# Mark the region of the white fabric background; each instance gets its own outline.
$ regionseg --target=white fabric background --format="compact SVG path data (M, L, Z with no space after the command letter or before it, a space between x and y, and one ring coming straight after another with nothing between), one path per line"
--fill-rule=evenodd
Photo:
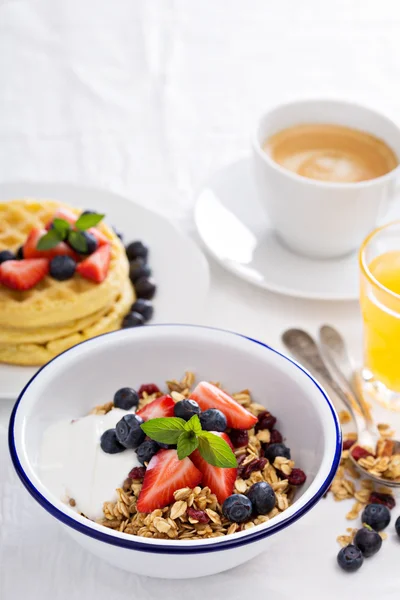
M172 218L190 233L194 233L191 213L195 190L213 170L247 153L249 133L258 115L271 104L301 96L331 96L357 100L384 111L399 121L400 81L400 6L398 0L125 0L49 0L45 2L0 0L0 180L68 181L112 189ZM271 543L271 552L232 572L196 581L162 582L123 573L90 556L60 532L57 525L25 493L13 473L6 446L6 429L11 403L0 404L0 599L7 600L30 597L56 600L86 598L106 599L176 597L240 599L254 594L276 600L298 598L397 598L400 581L398 567L399 547L395 540L385 543L384 550L353 577L345 577L335 568L336 536L345 530L344 507L326 499L311 514ZM335 323L345 332L353 352L359 354L361 340L357 305L309 302L275 296L248 286L212 263L212 287L205 322L244 332L280 346L279 335L286 325L300 325L313 331L323 322Z

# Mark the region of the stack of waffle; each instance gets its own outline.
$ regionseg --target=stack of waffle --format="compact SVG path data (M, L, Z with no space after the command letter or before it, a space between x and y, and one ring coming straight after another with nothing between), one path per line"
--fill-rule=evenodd
M76 275L67 281L59 281L47 276L35 287L27 291L16 291L0 285L0 362L23 365L41 365L72 346L94 336L120 328L122 320L134 300L134 293L129 278L129 265L123 245L113 231L105 223L99 223L98 228L110 240L111 256L109 271L104 281L99 284ZM30 231L34 228L43 228L54 216L57 210L63 205L55 201L15 200L10 202L0 203L0 251L5 249L17 252L18 248L24 244ZM78 215L81 211L67 207Z

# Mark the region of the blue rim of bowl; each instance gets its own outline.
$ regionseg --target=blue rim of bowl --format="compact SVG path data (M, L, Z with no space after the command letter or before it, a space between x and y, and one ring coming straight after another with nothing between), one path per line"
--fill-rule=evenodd
M10 455L15 469L21 481L33 498L48 512L59 521L82 534L114 546L143 552L161 554L199 554L233 549L268 537L292 524L307 513L323 496L328 489L340 463L342 444L341 428L334 408L326 393L310 373L294 360L260 341L244 335L220 328L197 325L183 324L153 324L145 327L193 327L217 331L237 336L257 344L287 360L306 375L318 389L328 405L331 413L336 433L336 444L335 453L329 473L320 488L300 510L291 516L268 528L257 531L250 530L247 536L239 538L229 536L215 544L197 546L179 546L179 540L173 545L156 545L149 543L145 544L129 538L124 539L112 536L105 532L95 530L77 521L57 508L38 491L27 476L19 460L15 445L14 434L14 426L18 407L26 391L37 376L52 362L73 349L68 349L44 365L30 380L22 390L15 404L10 418L8 439ZM113 335L119 332L109 332L96 337L102 337ZM92 338L77 345L85 344L96 338Z

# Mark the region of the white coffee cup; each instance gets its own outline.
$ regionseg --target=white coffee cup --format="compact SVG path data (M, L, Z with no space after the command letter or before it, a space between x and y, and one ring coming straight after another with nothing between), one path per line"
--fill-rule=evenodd
M347 126L370 133L383 140L400 157L400 129L393 121L373 110L349 102L330 100L306 100L285 104L269 111L261 117L252 140L255 172L260 198L279 237L292 251L314 258L333 258L345 255L357 249L365 237L376 225L388 208L389 200L393 198L400 166L386 174L375 179L352 183L334 183L306 178L286 169L273 160L262 148L267 139L283 129L301 124L319 123Z

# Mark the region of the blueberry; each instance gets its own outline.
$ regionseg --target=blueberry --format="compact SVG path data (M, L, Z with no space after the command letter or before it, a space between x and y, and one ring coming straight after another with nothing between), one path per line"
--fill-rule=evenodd
M357 570L362 566L364 558L362 553L360 549L352 544L345 547L340 550L337 557L337 561L340 567L347 572L353 572Z
M24 259L23 248L23 246L20 246L17 251L16 256L17 260L21 260Z
M148 253L148 248L140 241L135 241L131 243L126 247L126 253L129 261L136 260L134 259L141 258L145 260L143 261L147 261Z
M144 277L140 277L135 283L135 290L138 298L144 298L150 300L154 297L156 290L156 285L154 279L151 277L148 278Z
M97 240L93 234L88 231L79 231L80 235L84 237L87 246L85 251L83 251L76 244L75 246L74 238L72 238L72 241L68 240L69 245L77 252L82 255L89 255L93 253L97 250L98 246Z
M51 277L59 281L64 281L72 278L75 272L76 268L76 263L74 259L68 256L64 255L60 255L53 258L50 262L50 269L49 269Z
M286 445L282 443L275 443L268 445L265 449L265 456L272 465L276 457L284 457L290 460L291 456L290 449Z
M201 410L197 402L193 400L189 399L185 399L177 402L174 407L174 415L187 421L195 414L200 415Z
M139 396L137 392L133 389L129 387L119 389L114 396L114 406L121 409L128 410L138 405L139 401Z
M146 440L138 447L136 451L138 459L141 464L148 463L155 454L160 450L160 446L155 441L151 440Z
M276 502L276 498L275 493L270 484L266 482L257 482L251 486L247 493L247 496L250 500L254 508L254 511L258 514L265 515L269 513L275 506Z
M14 253L8 250L4 250L0 252L0 264L2 264L4 262L11 260L16 260L16 257Z
M176 449L176 444L169 444L157 442L159 448L164 449Z
M141 259L137 259L130 263L130 267L129 276L132 283L135 283L139 279L143 277L147 278L151 276L151 270Z
M97 214L97 212L93 210L86 210L82 212L80 216L86 215Z
M377 503L373 503L366 506L362 513L361 521L369 526L373 529L378 532L383 530L388 526L390 522L391 516L389 509L385 506Z
M152 303L150 301L143 298L140 298L135 301L131 308L131 311L136 312L142 315L145 321L149 321L152 317L154 311Z
M201 413L199 417L201 424L203 430L210 431L224 432L227 427L227 420L224 414L220 410L212 408Z
M379 551L382 544L382 540L378 532L375 531L368 526L365 526L358 530L354 538L354 543L361 551L364 557L369 557L373 555Z
M249 498L242 494L234 494L226 498L222 506L222 511L225 517L230 521L240 523L245 521L251 517L253 510L253 505Z
M397 535L400 537L400 516L399 516L396 521L395 523L395 527Z
M122 322L122 328L130 328L139 326L144 325L145 320L144 319L142 315L137 312L129 312L124 318Z
M145 440L145 434L141 428L142 419L134 414L127 414L117 423L115 429L118 442L126 448L136 448Z
M120 444L117 438L115 429L109 429L104 432L101 437L100 441L100 445L103 451L107 453L114 454L119 453L125 450L125 447Z

